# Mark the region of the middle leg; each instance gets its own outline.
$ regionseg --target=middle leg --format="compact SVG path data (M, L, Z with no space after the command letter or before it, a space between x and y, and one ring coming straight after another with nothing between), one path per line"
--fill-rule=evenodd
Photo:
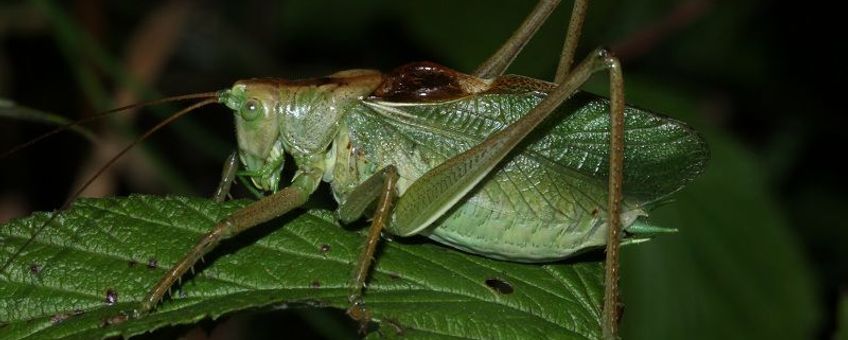
M377 205L367 237L354 268L351 284L351 291L348 298L350 305L346 312L364 328L370 320L370 314L366 308L362 297L365 284L383 228L386 224L391 212L392 204L396 196L396 186L398 175L396 167L391 165L384 168L356 187L349 197L339 208L339 216L342 222L349 222L361 216L364 211L376 201Z

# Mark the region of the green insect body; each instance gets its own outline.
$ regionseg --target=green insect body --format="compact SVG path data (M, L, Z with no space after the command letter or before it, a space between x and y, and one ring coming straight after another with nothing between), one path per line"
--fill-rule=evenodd
M606 49L597 49L575 64L575 50L589 1L576 0L553 83L520 76L502 74L558 4L558 0L541 0L510 38L469 76L434 63L411 63L386 74L371 70L348 70L320 78L300 80L254 79L240 81L228 90L167 98L146 104L201 98L154 127L111 159L101 171L145 137L192 110L217 101L234 110L238 152L228 157L214 200L224 200L235 177L239 159L245 174L257 189L271 193L222 218L161 276L136 307L120 313L119 322L159 315L156 309L185 274L223 241L302 207L323 181L329 183L338 205L337 218L345 224L364 216L373 218L359 253L355 259L346 313L366 331L374 313L366 304L364 293L382 231L399 236L422 235L449 246L486 257L517 262L552 262L606 245L603 314L600 321L604 339L618 339L619 301L619 245L647 240L662 229L646 224L647 211L696 178L704 169L710 154L701 136L681 122L625 105L623 74L619 60ZM579 92L579 88L596 72L608 75L610 100ZM54 220L51 216L6 260L0 272L4 273ZM291 156L297 169L289 183L280 186L286 157ZM383 314L380 321L392 324L391 315Z
M254 80L240 82L222 95L222 100L235 111L240 156L255 185L264 190L276 190L285 152L291 153L299 170L295 176L311 177L306 192L314 192L320 179L330 183L337 201L346 202L355 188L385 167L395 165L398 173L397 194L400 198L409 186L429 170L477 144L512 123L536 106L556 85L520 76L502 76L495 79L480 79L429 63L410 64L384 75L375 71L357 70L343 72L324 78L300 81ZM515 151L457 204L434 218L434 222L410 234L408 226L399 225L395 211L385 229L399 236L420 234L453 247L492 258L523 262L547 262L564 258L606 244L606 216L609 125L608 101L580 92L562 106L541 129ZM697 176L708 156L702 139L681 122L630 107L626 109L625 141L635 141L626 148L625 198L620 218L631 242L645 237L632 227L639 217L646 216L650 204L682 187Z

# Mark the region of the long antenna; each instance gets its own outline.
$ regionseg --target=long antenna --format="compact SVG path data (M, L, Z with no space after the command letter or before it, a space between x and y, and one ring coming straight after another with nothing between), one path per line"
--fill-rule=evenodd
M0 154L0 160L4 159L13 154L37 143L51 136L77 126L96 120L100 119L115 113L131 109L164 103L194 99L213 98L218 97L219 92L208 92L191 94L175 96L137 103L112 109L69 123L63 125L45 133L26 142L18 145Z
M114 156L106 163L80 187L64 202L60 210L66 210L75 199L86 189L105 171L110 167L121 157L131 149L160 129L188 113L203 106L216 103L218 99L207 99L194 104L172 115L159 123L134 140ZM59 214L54 212L47 221L38 228L26 242L13 253L0 269L0 274L6 273L6 270L11 264L38 236ZM148 103L136 104L113 110L112 111L143 105L151 105ZM198 96L201 94L191 95L192 96ZM207 94L206 98L210 97ZM166 98L171 99L176 97ZM162 100L157 101L162 103Z

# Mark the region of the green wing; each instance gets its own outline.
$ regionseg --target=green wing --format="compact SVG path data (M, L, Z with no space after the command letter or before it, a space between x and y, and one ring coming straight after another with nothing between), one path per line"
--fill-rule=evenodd
M625 196L649 202L660 199L682 188L693 180L704 170L709 157L709 149L701 136L683 122L634 107L626 107L625 112L625 143L624 190ZM606 182L609 165L609 103L607 99L585 93L579 93L559 108L559 115L547 123L547 131L542 131L537 140L533 141L528 151L589 176Z
M541 101L545 95L538 84L534 86L523 88L511 88L507 91L477 94L446 102L421 104L374 101L366 102L394 129L419 146L425 146L438 162L465 150L516 120ZM699 134L680 121L633 107L627 107L625 113L625 196L643 203L656 201L682 188L702 172L709 157L707 146ZM515 151L555 169L560 168L565 176L575 173L582 174L588 180L605 187L608 169L609 137L609 108L607 99L581 92L564 103L552 117L522 145Z

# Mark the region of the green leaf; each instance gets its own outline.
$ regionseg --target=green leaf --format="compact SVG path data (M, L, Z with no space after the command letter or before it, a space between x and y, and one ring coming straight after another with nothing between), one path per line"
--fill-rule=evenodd
M248 202L242 201L215 203L201 198L132 196L128 198L83 199L57 217L4 269L0 283L0 339L127 336L147 332L167 325L190 323L244 309L328 306L346 309L352 265L364 235L338 227L323 213L309 212L268 223L225 243L206 257L206 264L197 264L197 274L187 278L155 312L147 317L120 319L131 311L164 272L215 222ZM598 262L571 263L551 265L526 265L486 259L452 250L429 242L385 242L366 292L366 302L383 334L391 335L478 338L599 338L602 268ZM44 212L0 226L3 264L51 217ZM109 306L106 292L117 294L117 302ZM505 283L509 289L496 289Z

